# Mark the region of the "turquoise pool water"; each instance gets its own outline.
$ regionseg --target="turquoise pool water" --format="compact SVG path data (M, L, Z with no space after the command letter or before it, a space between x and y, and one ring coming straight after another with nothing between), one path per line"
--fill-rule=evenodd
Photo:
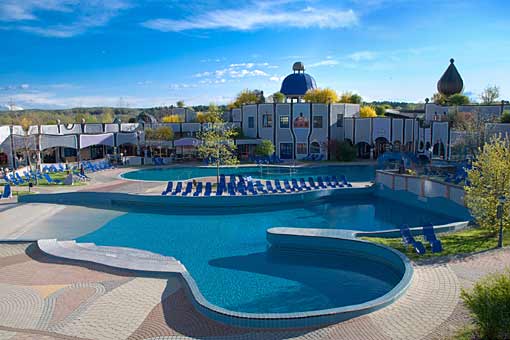
M389 266L380 263L373 259L322 252L286 251L269 248L266 239L266 230L271 227L286 226L308 228L330 228L364 230L378 230L393 229L404 223L418 225L428 222L439 224L453 222L452 218L372 196L368 195L355 198L270 211L253 212L233 211L219 211L212 214L201 213L200 209L181 210L178 214L166 214L129 212L111 221L99 229L80 238L79 242L93 242L99 245L122 246L142 249L174 257L183 263L195 280L204 297L213 304L233 311L257 313L275 313L300 312L332 308L362 303L381 296L390 291L401 279L401 273L394 272Z
M352 166L320 166L298 167L267 166L225 167L221 168L220 172L225 175L229 175L233 174L265 179L286 179L313 176L327 176L344 174L350 181L369 181L375 179L375 167L366 165ZM127 179L157 181L182 180L199 177L216 176L217 172L216 167L175 167L171 168L157 168L145 169L129 172L121 176Z

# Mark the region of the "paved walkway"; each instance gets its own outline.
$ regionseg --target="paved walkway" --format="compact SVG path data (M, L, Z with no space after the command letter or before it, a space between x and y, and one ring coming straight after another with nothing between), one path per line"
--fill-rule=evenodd
M411 287L397 302L379 311L341 323L322 328L308 329L267 331L226 326L206 318L195 310L185 295L181 281L175 277L138 277L129 272L96 265L62 260L45 255L32 243L2 243L0 247L0 339L160 339L229 339L233 340L270 339L441 339L451 335L456 328L468 320L468 316L459 299L460 288L471 286L474 281L491 272L501 271L510 264L510 248L488 252L465 258L426 264L415 265L415 273Z

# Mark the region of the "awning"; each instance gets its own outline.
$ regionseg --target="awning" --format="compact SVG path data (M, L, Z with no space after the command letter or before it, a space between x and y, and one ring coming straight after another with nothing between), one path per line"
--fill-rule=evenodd
M106 133L106 134L84 135L80 135L80 148L82 149L88 147L92 145L99 145L114 146L114 138L113 133Z
M77 149L77 139L75 135L40 135L40 144L41 150L43 150L54 147L63 147Z
M138 137L136 132L129 132L125 133L117 133L117 146L118 146L125 144L130 144L137 145L138 143Z
M235 142L236 145L257 145L261 143L261 140L259 139L236 139Z
M182 147L185 146L189 146L196 147L201 144L201 141L199 139L193 138L181 138L181 139L174 141L174 146L178 147L178 146Z

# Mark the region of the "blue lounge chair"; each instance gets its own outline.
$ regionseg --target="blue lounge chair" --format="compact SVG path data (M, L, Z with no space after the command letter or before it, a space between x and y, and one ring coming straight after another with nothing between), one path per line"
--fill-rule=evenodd
M182 182L178 182L176 186L175 191L172 192L171 195L174 196L178 194L182 191L182 186L183 186Z
M258 193L256 189L255 189L252 181L249 181L248 183L247 190L254 195L257 195Z
M299 182L301 186L303 189L308 191L312 189L306 182L304 178L300 178L300 181Z
M45 174L43 175L46 180L49 184L62 184L62 181L57 179L53 179L47 174Z
M325 189L327 189L327 187L323 180L321 176L318 176L317 178L317 182L320 188Z
M287 180L283 180L284 188L287 190L285 191L294 192L295 190L295 189L291 187L289 181Z
M206 182L204 194L204 196L210 196L212 191L212 183L210 182Z
M430 244L432 252L435 253L441 252L443 248L442 249L442 244L441 242L436 236L433 225L429 223L423 226L423 235L425 240Z
M314 189L319 189L319 185L318 187L314 179L312 178L314 177L309 177L308 180L309 183L311 188Z
M185 188L184 192L182 192L181 196L186 196L191 193L193 184L192 182L188 182Z
M405 225L401 227L400 231L402 238L403 244L407 247L412 246L415 251L420 255L425 254L426 251L424 246L423 246L422 242L418 241L415 240L411 233L409 229L406 225Z
M197 185L196 189L193 195L194 197L199 196L202 192L203 187L203 183L201 182L200 181Z
M268 191L272 193L276 193L278 192L272 185L271 181L267 180L266 183L266 187Z
M288 192L286 190L281 187L281 185L280 180L275 180L275 186L276 190L277 190L281 193L283 193Z
M346 177L345 175L341 175L340 177L340 181L341 180L343 185L348 187L352 187L352 184L348 182Z
M15 176L19 183L23 184L27 181L23 180L23 179L19 174L19 172L18 174L16 171Z
M291 183L294 190L299 191L301 191L306 190L300 186L295 178L293 178L292 180L291 178Z
M238 186L237 185L237 190L240 194L244 196L247 195L245 183L244 185L244 182L240 182Z
M268 194L269 193L268 191L261 182L260 180L257 180L255 184L256 188L256 189L264 194Z
M344 187L343 183L340 182L334 174L332 177L332 184L333 184L337 187Z
M171 192L172 192L173 187L173 183L172 181L168 181L166 189L162 192L162 195L166 195Z
M228 194L232 196L236 196L235 186L233 182L229 182L227 186L227 190Z
M12 197L11 185L7 183L7 184L4 185L4 189L2 194L0 198L4 199L8 199L8 198Z

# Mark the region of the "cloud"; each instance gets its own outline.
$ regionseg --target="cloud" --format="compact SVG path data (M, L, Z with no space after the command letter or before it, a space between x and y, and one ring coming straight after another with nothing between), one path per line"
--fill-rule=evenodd
M190 30L214 30L218 29L237 30L245 31L269 27L282 27L309 28L313 27L329 29L350 27L356 25L358 21L358 15L352 10L340 10L332 8L326 8L318 9L309 7L299 10L290 10L282 5L278 6L269 6L265 3L262 3L238 9L230 9L214 10L201 14L181 19L175 19L161 18L148 20L142 23L144 27L164 32L178 32Z
M329 66L337 65L340 63L336 60L332 59L328 59L313 63L311 64L307 67L314 68L312 67Z
M22 84L18 87L21 89L28 89L30 87L29 84Z
M71 0L28 0L24 1L14 0L4 0L0 5L0 20L11 24L3 27L4 29L18 30L46 37L63 38L67 38L82 34L90 29L104 26L121 11L131 7L127 0L106 0L102 1L98 0L85 1ZM43 18L35 15L42 11L51 12L64 12L72 14L61 19L61 22L55 23L48 23Z
M361 51L350 54L348 57L352 60L357 62L362 61L374 60L376 58L377 54L377 53L370 51Z

